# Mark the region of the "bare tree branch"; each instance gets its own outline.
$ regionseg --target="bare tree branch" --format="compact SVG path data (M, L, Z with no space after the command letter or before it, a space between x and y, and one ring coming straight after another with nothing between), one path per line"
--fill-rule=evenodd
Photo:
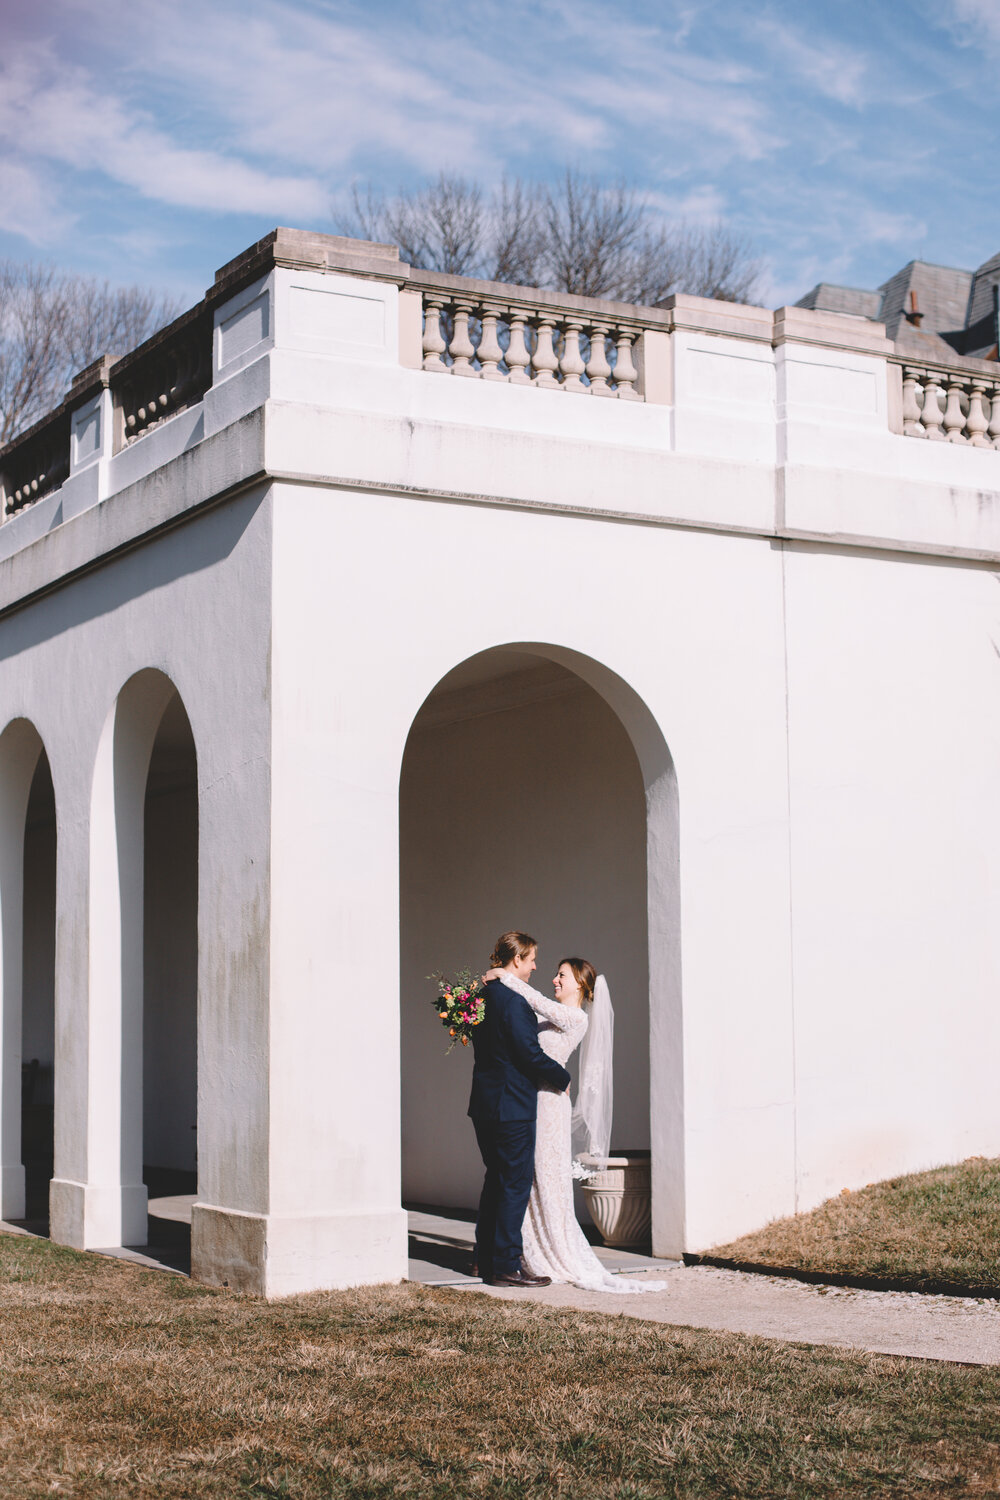
M109 283L75 279L70 284L63 338L71 374L79 372L105 353L120 355L136 347L153 333L176 317L181 309L175 300L140 287L112 287Z
M352 212L341 227L346 234L361 231L364 238L397 243L404 260L417 267L458 275L479 275L485 246L487 217L480 188L463 178L442 173L433 184L411 194L400 191L392 200L379 195L369 185L363 197L356 185L352 194Z
M65 287L62 279L50 268L6 262L0 263L0 443L9 441L21 427L29 425L54 404L53 393L59 386L65 366L60 333L65 310Z
M644 205L623 180L604 186L599 180L568 170L557 187L544 190L545 264L549 284L554 288L582 296L619 298L633 277L633 268L641 243L644 226Z
M74 375L102 355L127 353L178 314L179 306L172 300L138 287L116 288L89 277L64 274L51 267L6 261L0 263L0 444L5 443L61 401Z
M396 243L404 260L416 267L645 305L657 305L674 292L733 301L750 301L757 292L761 270L748 241L719 223L702 226L666 223L654 216L645 199L623 179L608 182L568 169L556 185L537 187L518 178L504 180L487 203L480 188L465 178L443 174L430 186L386 199L369 186L363 195L355 186L352 213L338 224L342 232Z
M505 177L491 202L488 237L489 264L483 269L487 279L513 284L536 285L540 283L545 255L545 239L541 191L519 179L509 180Z

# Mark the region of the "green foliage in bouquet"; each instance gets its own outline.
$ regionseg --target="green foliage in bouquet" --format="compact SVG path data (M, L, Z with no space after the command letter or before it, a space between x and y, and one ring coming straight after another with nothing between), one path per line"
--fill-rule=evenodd
M442 972L437 972L426 977L436 983L438 992L433 1004L440 1020L447 1029L452 1040L446 1055L450 1053L459 1042L465 1047L469 1044L473 1028L481 1023L485 1014L485 996L480 979L474 975L470 968L463 968L451 979Z

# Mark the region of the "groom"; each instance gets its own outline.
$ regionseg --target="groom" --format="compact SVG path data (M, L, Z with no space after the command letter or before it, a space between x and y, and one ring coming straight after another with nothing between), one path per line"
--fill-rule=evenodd
M527 1002L500 980L487 981L485 1017L472 1031L475 1060L469 1109L486 1171L476 1228L476 1259L483 1282L490 1285L533 1288L550 1284L550 1278L532 1276L523 1269L521 1229L533 1182L538 1089L545 1087L562 1093L570 1084L570 1073L542 1050L537 1040L537 1019ZM527 983L536 967L537 942L526 933L507 932L498 939L490 962Z

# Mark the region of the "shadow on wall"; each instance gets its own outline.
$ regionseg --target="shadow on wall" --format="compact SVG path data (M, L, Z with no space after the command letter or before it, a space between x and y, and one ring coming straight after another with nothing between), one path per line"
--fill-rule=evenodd
M400 795L403 1199L456 1208L477 1203L483 1168L466 1114L472 1065L472 1048L445 1056L448 1040L430 1004L436 990L424 977L439 968L486 965L495 937L508 926L530 931L540 943L536 986L549 995L556 964L566 954L587 956L609 980L616 1014L614 1146L649 1148L649 1030L646 865L646 802L641 770L627 732L605 700L578 676L549 660L511 650L495 650L470 660L442 679L415 719L404 756Z

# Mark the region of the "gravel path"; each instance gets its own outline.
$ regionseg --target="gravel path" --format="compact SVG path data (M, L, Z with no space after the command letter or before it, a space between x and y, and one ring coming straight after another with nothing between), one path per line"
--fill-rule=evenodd
M1000 1303L990 1300L809 1285L782 1278L696 1266L644 1274L669 1281L666 1291L630 1296L590 1292L562 1285L531 1292L469 1284L456 1289L464 1294L472 1290L505 1300L532 1300L545 1305L622 1315L678 1326L743 1333L799 1343L827 1345L885 1354L980 1365L1000 1364Z

